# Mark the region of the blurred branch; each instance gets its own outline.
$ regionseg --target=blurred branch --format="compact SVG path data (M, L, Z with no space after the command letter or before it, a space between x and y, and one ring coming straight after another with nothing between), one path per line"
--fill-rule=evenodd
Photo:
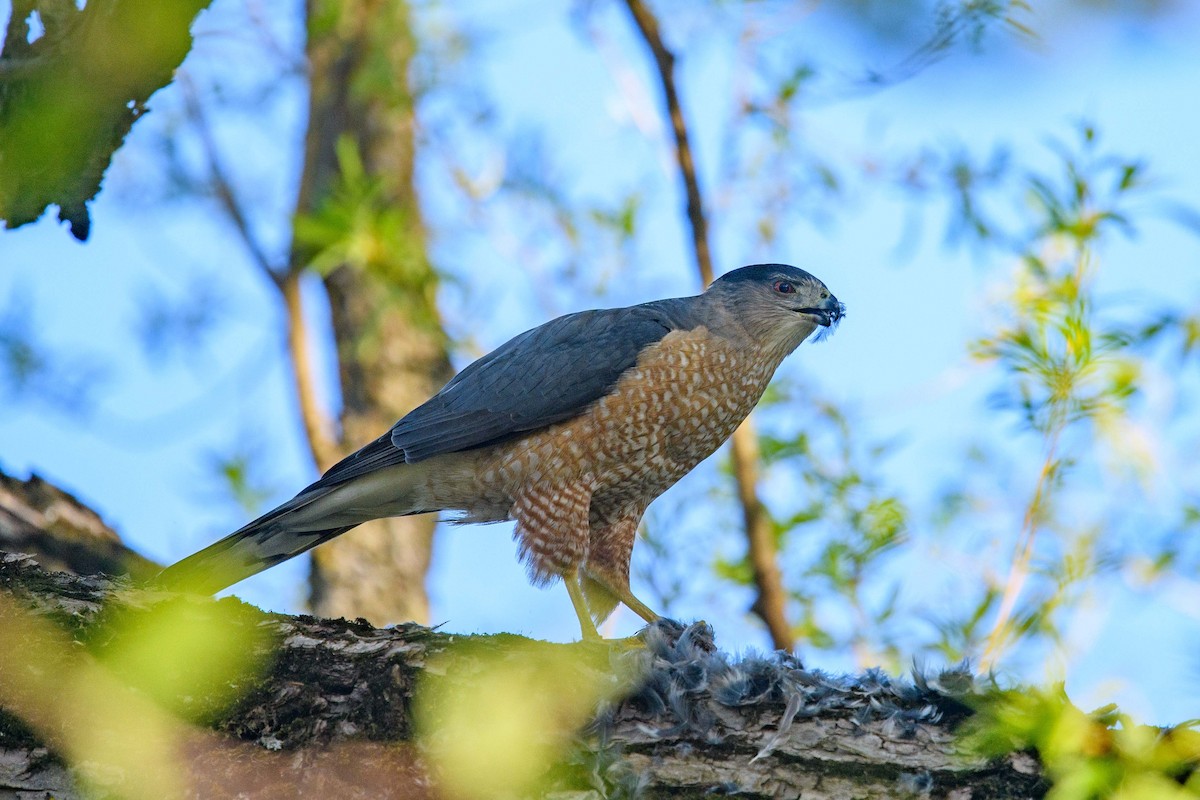
M197 96L196 88L185 72L180 73L179 82L187 114L198 135L207 161L209 182L221 209L232 223L251 256L253 261L270 283L282 292L286 278L280 277L280 269L271 262L254 233L237 197L231 181L225 171L218 147L203 107Z
M34 74L40 69L44 69L47 63L47 58L34 58L18 59L10 58L0 59L0 81L6 81L26 78Z
M294 270L288 272L280 282L286 307L288 345L293 371L296 393L307 442L315 464L322 473L341 458L340 445L333 433L333 421L321 408L316 391L316 378L313 367L313 356L308 327L304 317L300 273Z
M518 787L504 796L688 796L719 792L761 796L885 798L900 795L1040 797L1048 787L1036 757L1022 750L983 757L963 753L962 722L973 714L963 702L982 696L971 675L955 670L896 681L879 672L843 677L808 670L788 656L734 659L714 649L711 628L661 623L647 633L643 648L614 652L609 644L552 645L513 637L457 637L410 624L377 630L364 623L264 614L235 601L132 593L127 585L98 578L47 574L21 558L0 557L0 636L24 647L5 647L0 668L29 677L0 683L0 763L22 768L0 772L0 791L49 792L63 800L104 795L145 796L148 786L182 784L181 796L404 798L440 796L458 780L438 758L462 734L471 766L497 758L521 759L538 747L536 787ZM208 691L173 689L162 695L164 634L177 639L175 646L203 655L213 640L235 637L265 671L253 677L217 679ZM522 710L581 683L619 691L583 731L542 715L529 728L513 727ZM141 674L127 656L148 638L161 648L147 654ZM532 687L518 679L531 669L561 673ZM415 723L413 711L430 690L437 704ZM135 714L113 709L114 698L136 697ZM69 676L69 693L53 690L46 675ZM57 667L54 673L29 668L26 655ZM191 726L165 712L163 705L198 720ZM460 735L445 714L466 713ZM518 678L514 686L493 681L498 673ZM160 690L134 689L148 679ZM96 717L107 710L123 719ZM446 708L467 701L461 712ZM155 735L148 743L130 737Z
M663 41L656 17L643 0L626 0L626 4L640 33L653 55L664 100L674 137L676 162L685 191L687 216L691 229L695 260L702 283L705 287L714 280L715 276L709 243L708 224L683 111L676 87L674 73L675 57Z
M310 332L304 314L301 281L302 267L298 262L287 266L272 263L251 227L231 181L224 168L217 144L193 83L183 74L180 81L188 115L201 142L208 164L209 182L221 209L230 220L261 273L279 292L283 300L287 324L287 344L297 400L308 448L318 470L323 471L338 461L341 454L332 419L321 407L317 394Z
M784 603L786 597L778 564L777 550L765 510L758 496L758 443L751 420L747 419L733 434L731 456L739 501L742 507L745 529L758 595L751 609L767 626L774 648L790 651L795 639L785 617ZM676 88L674 72L675 58L664 42L654 12L641 0L626 0L626 4L641 35L653 55L664 102L674 135L676 165L685 190L687 217L689 222L696 266L703 285L708 286L715 278L709 241L707 218L681 102Z
M114 153L144 109L149 96L168 83L191 47L190 24L210 0L92 0L79 9L74 3L14 2L0 59L0 181L0 218L13 228L37 220L49 204L59 205L59 219L69 222L72 235L83 241L88 235L91 221L85 204L94 197ZM29 17L36 11L44 29L41 36L30 42Z
M748 557L752 572L753 581L758 593L750 609L762 619L768 630L774 647L783 650L790 650L794 643L794 635L785 615L786 594L778 561L778 550L767 513L758 495L759 441L749 419L736 430L731 438L731 459L747 539Z
M1032 16L1033 12L1028 0L960 0L956 3L939 4L935 29L928 39L901 61L886 70L869 72L866 78L860 82L861 88L881 88L908 80L948 55L956 45L966 39L975 48L979 48L991 25L1001 24L1005 30L1031 43L1038 39L1036 32L1027 24L1019 19L1019 15Z
M1051 141L1050 147L1061 164L1054 173L1030 173L1023 182L1034 211L1026 230L1013 241L1021 242L1011 292L1003 304L995 331L977 340L972 348L976 357L996 364L1004 373L1004 383L995 395L998 405L1018 412L1025 427L1040 437L1044 454L1030 498L1026 501L1009 573L1003 587L988 588L1000 600L980 665L991 669L1007 648L1032 635L1060 636L1054 618L1065 606L1069 592L1108 559L1098 555L1092 541L1096 535L1075 511L1070 522L1053 508L1066 496L1065 476L1084 460L1083 443L1123 440L1131 422L1131 401L1142 388L1142 362L1130 352L1131 338L1106 320L1109 303L1097 294L1094 280L1100 269L1098 246L1113 233L1128 235L1134 231L1130 209L1148 184L1143 161L1102 151L1097 127L1085 121L1077 125L1077 144ZM1038 596L1019 611L1019 600L1033 576L1041 576Z
M122 544L118 534L105 524L98 514L70 494L34 474L27 481L14 478L0 470L0 550L32 554L44 568L81 574L130 574L136 577L146 578L156 573L160 566Z
M1058 442L1062 432L1061 427L1054 430L1049 436L1047 453L1039 473L1033 496L1025 510L1020 538L1000 602L996 618L986 640L986 646L980 661L980 668L987 671L993 668L1004 647L1008 644L1012 631L1011 617L1028 576L1030 563L1033 555L1039 523L1046 497L1050 489L1050 484L1056 471Z

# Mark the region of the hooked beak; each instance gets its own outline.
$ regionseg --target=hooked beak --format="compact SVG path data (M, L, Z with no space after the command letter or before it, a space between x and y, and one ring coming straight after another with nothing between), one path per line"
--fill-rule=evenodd
M797 309L797 312L813 317L819 326L827 328L838 323L845 315L845 306L831 295L817 307L813 307Z

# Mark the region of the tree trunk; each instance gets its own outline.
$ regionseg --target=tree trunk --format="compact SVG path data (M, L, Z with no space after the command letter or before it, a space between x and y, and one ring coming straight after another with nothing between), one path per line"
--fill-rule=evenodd
M327 279L344 387L343 436L349 448L369 442L380 435L400 417L432 395L452 374L440 330L430 329L406 314L416 303L386 290L373 276L344 266ZM375 521L364 525L314 551L311 581L311 607L317 616L363 617L378 624L409 621L428 622L429 610L424 580L430 564L436 514ZM420 311L427 313L434 307L430 298Z
M1022 751L992 760L963 754L957 728L971 712L962 701L973 690L969 674L945 672L934 686L960 686L951 693L869 672L855 677L812 672L786 656L733 658L716 651L708 627L660 623L646 634L643 648L620 643L546 644L511 636L462 638L412 625L378 630L365 624L263 614L235 600L136 594L119 581L44 572L26 559L0 556L0 634L7 645L0 658L0 795L72 797L151 796L214 797L416 798L448 795L445 783L459 780L439 754L454 697L467 697L466 758L486 760L498 730L506 755L552 742L536 784L505 795L597 798L631 792L646 798L735 794L740 797L871 798L910 796L945 798L1027 798L1044 796L1048 786L1036 757ZM192 689L176 700L205 726L187 726L144 703L146 694L113 680L143 637L162 634L162 613L177 622L180 647L205 629L201 652L226 639L251 641L263 671L220 681L208 692ZM591 702L578 714L532 714L529 728L497 726L497 709L542 708L548 697L569 701L579 685L603 686L600 716L586 724ZM121 725L94 710L144 704ZM500 776L488 774L480 798L505 793ZM148 662L156 682L169 667L161 654ZM541 678L548 662L557 664L553 681ZM518 684L494 683L499 675L517 676ZM214 700L236 684L238 694ZM79 778L93 782L85 794Z
M348 453L382 434L392 423L435 392L452 375L436 305L437 276L427 258L423 227L413 180L415 136L415 100L408 81L415 46L407 5L399 0L308 0L308 52L310 71L310 115L298 214L316 215L356 178L346 175L338 148L351 144L371 186L352 188L361 195L353 226L365 219L365 230L344 230L345 238L361 237L370 240L364 251L325 273L324 284L330 304L342 389L341 446ZM313 551L311 602L314 613L325 616L363 617L378 623L428 620L428 602L424 582L430 559L435 518L419 517L370 523ZM298 237L293 249L292 270L305 267L313 255L312 245Z

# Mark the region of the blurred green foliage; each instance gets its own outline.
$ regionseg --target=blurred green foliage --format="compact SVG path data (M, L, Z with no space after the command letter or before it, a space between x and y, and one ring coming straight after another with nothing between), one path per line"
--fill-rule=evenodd
M570 757L577 746L576 734L590 720L601 703L615 700L627 687L633 676L624 674L605 647L566 646L527 641L484 637L449 647L427 668L426 678L417 697L418 738L446 797L467 799L478 798L543 796L539 786L552 775L552 767Z
M90 222L86 205L98 190L113 153L142 113L149 96L167 83L191 46L190 24L210 0L92 0L84 4L25 2L13 2L0 56L0 219L13 228L38 219L49 205L58 204L60 219L69 223L72 234L81 241L88 237Z
M155 800L183 796L187 770L181 760L193 731L181 718L208 723L221 717L239 699L265 665L263 638L254 624L261 615L235 601L222 603L183 598L148 607L126 607L118 600L107 610L108 618L81 627L77 619L70 633L31 613L7 595L0 595L0 687L0 707L17 714L45 745L72 764L78 777L100 796L117 796L131 800Z
M1036 536L1052 522L1055 494L1060 491L1072 464L1080 457L1082 445L1070 446L1064 439L1072 428L1090 425L1081 441L1094 441L1101 432L1121 428L1141 371L1138 360L1128 352L1129 339L1108 327L1097 313L1094 283L1101 244L1112 231L1127 233L1132 225L1126 208L1142 193L1141 163L1100 152L1096 128L1082 124L1077 149L1054 142L1061 169L1060 175L1029 174L1024 181L1031 205L1024 243L1017 254L1017 270L995 331L972 344L973 356L1000 371L1002 387L994 396L997 407L1016 411L1028 430L1039 436L1044 457L1035 486L1025 507L1020 537L983 658L990 666L1014 637L1039 629L1038 620L1049 620L1070 585L1091 576L1088 540L1096 534L1065 529L1055 531L1071 555L1058 561L1058 586L1044 595L1040 606L1027 610L1015 625L1012 619L1037 545Z
M1060 686L1043 689L1022 688L996 692L980 699L975 705L978 714L967 723L966 749L990 757L1004 757L1024 750L1036 753L1053 785L1046 800L1183 800L1200 796L1200 731L1195 720L1164 729L1139 724L1110 706L1086 714L1072 704Z
M420 221L414 219L412 210L389 202L385 179L371 176L364 165L357 144L346 134L336 144L338 166L337 183L313 213L297 215L294 228L298 244L310 252L309 265L324 276L343 265L370 271L387 283L402 287L415 287L432 280L432 273L421 244L413 235L414 226Z
M213 603L206 599L179 597L144 608L123 608L118 602L80 637L98 664L124 685L176 717L193 723L210 724L222 718L237 703L269 664L263 659L269 642L258 626L262 613L234 599Z

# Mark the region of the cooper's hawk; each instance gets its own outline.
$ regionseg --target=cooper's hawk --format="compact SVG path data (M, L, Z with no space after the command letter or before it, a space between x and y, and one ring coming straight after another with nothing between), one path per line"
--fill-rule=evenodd
M535 584L564 579L585 638L599 637L594 624L606 618L620 601L649 622L659 617L629 591L629 563L638 525L648 505L725 441L756 404L781 361L820 326L827 328L841 319L845 309L819 279L796 267L763 263L724 274L699 296L660 300L625 308L586 311L563 316L518 336L464 369L431 399L397 422L386 434L340 462L289 501L214 544L163 571L162 585L211 593L304 552L370 519L449 510L463 513L460 522L515 520L520 556Z

